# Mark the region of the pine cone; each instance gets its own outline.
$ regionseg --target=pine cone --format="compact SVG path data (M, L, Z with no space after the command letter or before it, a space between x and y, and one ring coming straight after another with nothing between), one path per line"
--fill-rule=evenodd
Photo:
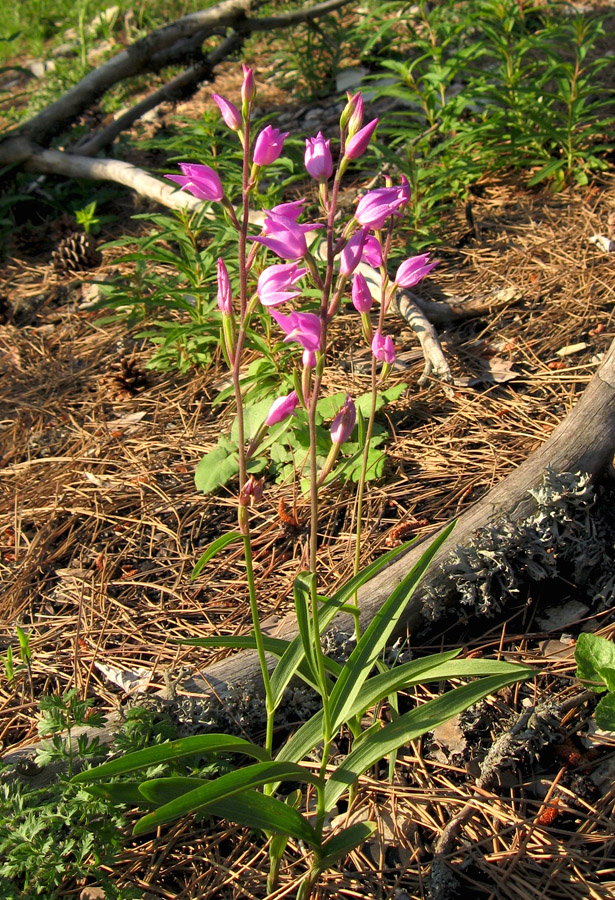
M103 259L96 247L96 243L90 235L74 232L60 241L56 249L51 253L51 262L54 270L60 274L70 274L98 266Z
M132 396L147 387L147 374L138 364L133 357L121 357L118 362L112 364L111 368L114 373L114 379L117 385Z

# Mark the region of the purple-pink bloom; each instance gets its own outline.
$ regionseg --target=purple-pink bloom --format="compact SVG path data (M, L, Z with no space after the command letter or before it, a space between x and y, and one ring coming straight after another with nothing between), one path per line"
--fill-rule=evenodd
M266 307L276 306L299 295L302 292L291 289L306 273L306 269L298 267L297 262L283 264L275 264L263 270L258 279L257 292L261 303Z
M361 260L374 268L379 268L382 264L383 259L382 250L382 246L376 237L372 235L368 235L365 242L362 253Z
M220 311L225 315L229 315L233 312L231 287L228 272L224 262L222 258L218 258L217 269L217 301Z
M349 159L355 159L359 157L364 153L368 146L374 131L378 123L378 118L374 119L352 136L346 145L344 153L345 157Z
M362 228L357 231L349 240L340 254L340 273L343 275L348 275L352 273L361 260L361 258L368 232L366 228Z
M429 252L409 258L400 264L395 277L395 283L401 287L409 288L415 285L433 269L437 266L439 261L430 262Z
M282 132L268 124L259 134L256 139L253 152L253 161L256 165L261 166L269 165L278 159L282 151L285 138L290 134L287 132Z
M304 368L315 368L317 363L316 353L313 350L303 349L302 362Z
M269 426L277 424L292 415L299 402L299 398L295 390L285 396L278 397L272 404L265 420L265 425Z
M301 200L286 202L275 206L268 212L291 220L296 222L298 218L303 212L305 203L303 198Z
M406 204L405 197L405 186L400 187L380 188L368 192L360 199L354 216L362 226L379 230L389 216L397 213Z
M387 364L392 364L395 360L395 349L390 335L384 337L378 329L373 338L371 348L373 353L377 360L383 361Z
M340 411L331 422L330 435L333 444L341 445L346 442L350 437L354 428L356 420L356 410L355 405L349 394L347 394L344 405Z
M321 325L320 318L316 314L292 312L287 316L277 312L275 308L271 308L270 312L272 316L286 334L284 342L296 341L306 350L319 351L321 339Z
M179 184L182 190L188 190L197 198L203 200L219 201L224 197L224 191L220 179L216 172L209 166L200 164L180 163L179 167L184 175L165 175L166 178Z
M218 106L225 124L233 131L240 131L242 127L242 120L240 112L234 104L214 92L211 96Z
M248 67L243 62L242 65L243 73L244 77L241 90L242 103L249 104L254 98L255 94L255 90L253 69Z
M329 179L333 172L333 162L330 147L330 140L326 140L320 131L316 137L306 139L306 147L304 157L305 168L310 176L320 181Z
M323 226L315 225L299 224L286 217L270 213L266 216L262 235L247 238L266 246L283 259L292 260L297 260L305 257L308 251L305 233Z
M405 175L401 174L401 186L399 189L399 197L403 201L401 209L406 207L410 201L411 197L411 190L410 185Z
M368 313L373 305L373 299L368 284L364 275L360 273L355 273L353 280L352 289L351 293L353 306L360 313Z

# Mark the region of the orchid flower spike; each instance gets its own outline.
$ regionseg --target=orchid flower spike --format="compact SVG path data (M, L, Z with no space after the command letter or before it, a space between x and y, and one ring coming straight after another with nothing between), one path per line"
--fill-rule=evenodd
M271 308L270 313L280 327L286 334L284 342L297 341L305 350L320 351L321 347L321 322L319 316L313 313L304 313L292 312L287 316L277 312L275 308Z

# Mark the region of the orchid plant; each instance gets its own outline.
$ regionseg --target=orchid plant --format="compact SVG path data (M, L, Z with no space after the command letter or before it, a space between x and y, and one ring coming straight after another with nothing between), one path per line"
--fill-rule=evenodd
M266 711L264 746L231 735L207 734L174 741L123 756L74 777L77 782L89 783L200 754L235 753L256 761L211 780L193 776L170 776L94 785L93 790L120 801L147 805L151 809L134 827L137 835L191 813L213 814L262 831L269 838L270 872L267 888L274 891L289 840L309 849L310 860L296 897L306 900L323 871L336 864L375 830L372 823L358 823L332 832L327 823L339 799L348 792L352 800L359 776L381 759L496 690L532 675L528 668L478 659L454 660L459 651L442 652L387 669L381 657L420 578L453 526L448 526L396 588L364 632L360 632L357 590L404 548L396 548L363 570L359 566L363 492L379 391L395 359L395 346L386 329L386 314L396 288L415 285L437 264L426 253L403 261L391 280L387 266L394 228L411 198L406 179L364 193L348 221L337 224L339 188L348 164L365 154L377 125L377 118L364 124L362 95L349 96L340 118L339 152L334 162L331 143L320 133L306 141L305 169L317 183L322 222L302 222L305 201L286 202L266 212L260 234L251 234L250 204L263 170L280 156L287 134L268 125L252 140L251 115L255 94L254 72L244 65L241 110L219 95L212 95L228 128L236 132L243 149L242 197L230 200L215 169L203 164L181 163L181 175L166 176L201 199L217 203L236 231L239 290L235 297L225 260L218 260L217 301L222 316L221 345L231 372L237 408L238 529L216 539L193 570L196 577L213 557L232 542L243 541L252 629L250 636L184 641L191 644L255 649L260 660ZM250 510L262 497L263 481L249 470L258 448L276 441L300 409L307 415L310 439L309 462L310 531L309 568L297 575L293 589L299 634L291 641L270 638L261 628L252 559ZM319 488L329 479L341 449L357 427L362 448L362 469L357 492L355 575L329 598L318 590L318 542ZM331 449L320 466L317 457L317 417L326 364L329 329L348 289L359 316L358 327L372 351L371 396L367 417L361 416L348 393L330 424ZM247 331L258 303L280 330L284 342L298 346L293 390L269 403L261 421L246 429L242 395L241 368ZM302 678L320 697L321 709L274 753L274 720L292 678ZM399 690L426 681L436 682L466 676L477 678L383 723L377 718L365 729L366 713ZM337 612L349 612L355 624L355 647L344 665L325 655L321 638ZM302 792L275 796L283 781L306 784L316 798L311 812L301 811ZM335 740L342 729L351 737L351 750L341 761L335 754ZM374 300L368 283L379 280L382 289L376 323L371 322ZM319 298L314 310L302 299L308 293ZM368 278L370 267L379 270L379 279ZM315 253L315 241L324 244L324 253ZM269 657L279 659L271 672Z

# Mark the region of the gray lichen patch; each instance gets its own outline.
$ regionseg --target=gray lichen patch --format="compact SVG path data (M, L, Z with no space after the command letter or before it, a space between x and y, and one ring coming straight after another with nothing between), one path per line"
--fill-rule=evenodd
M548 468L541 485L530 492L537 505L534 514L520 522L503 517L480 530L467 546L456 548L442 568L447 578L427 587L425 594L425 610L432 620L438 619L446 609L445 599L455 590L462 605L473 607L478 614L493 615L501 610L511 595L517 595L521 584L555 577L565 572L575 585L584 585L590 577L595 577L598 566L603 567L595 586L594 595L606 602L613 593L615 582L615 566L613 562L613 540L605 523L594 514L595 490L587 474L557 473Z

